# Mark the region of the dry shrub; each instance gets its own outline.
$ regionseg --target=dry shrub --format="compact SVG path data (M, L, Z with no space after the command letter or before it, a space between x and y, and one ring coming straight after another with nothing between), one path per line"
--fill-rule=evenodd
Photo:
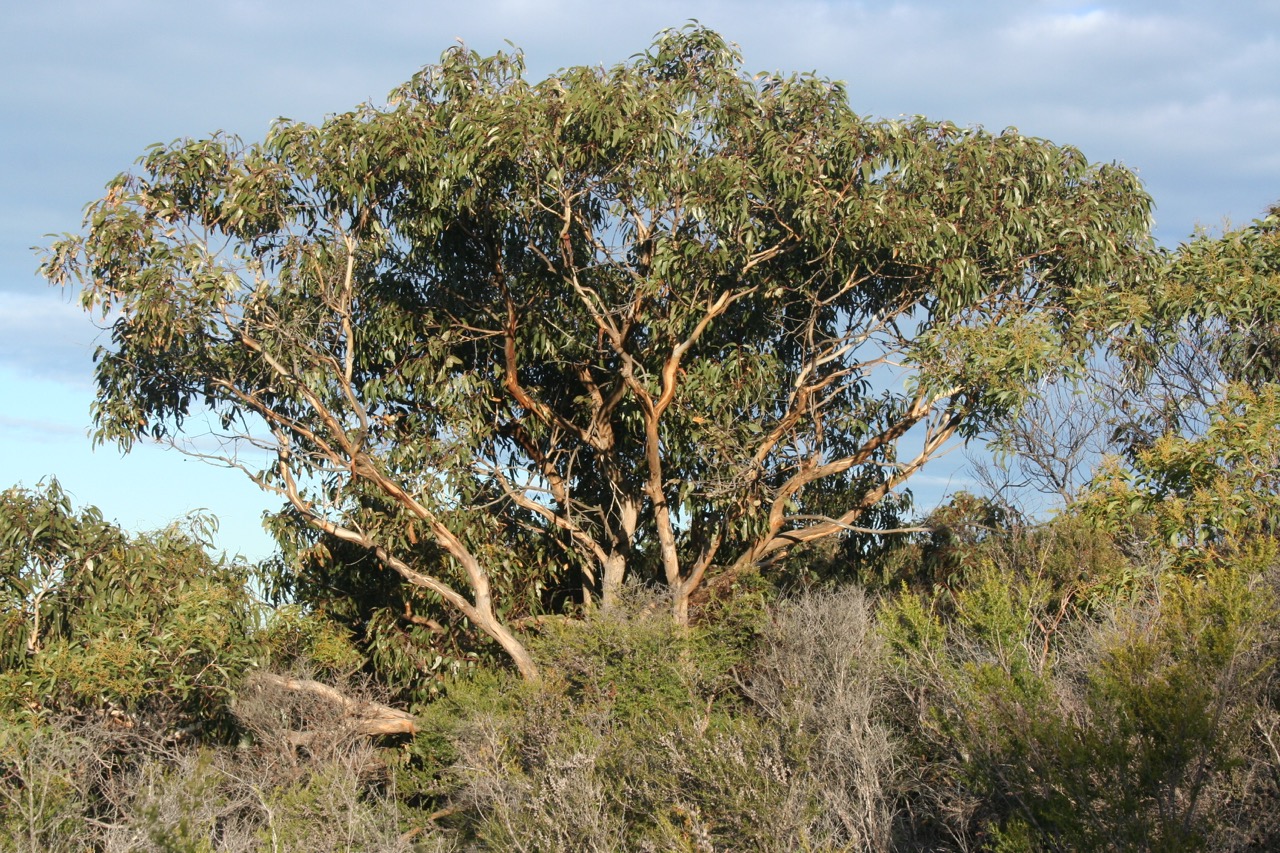
M453 805L468 816L466 831L484 849L522 851L609 851L634 849L634 834L624 802L625 774L618 771L618 750L631 727L661 712L682 696L688 702L687 674L680 659L681 641L660 598L633 587L625 590L618 607L607 613L597 613L584 622L547 625L537 647L548 680L536 687L520 685L490 703L473 696L451 737L456 759L449 773L459 789Z
M893 823L894 749L885 729L873 719L883 686L878 644L866 600L857 591L808 596L781 605L750 659L727 657L712 625L702 630L676 628L660 603L642 601L633 589L623 608L548 632L539 647L549 677L539 688L520 687L519 700L491 713L472 713L456 732L454 773L460 792L453 801L479 849L534 851L585 850L881 850L889 848ZM732 680L731 667L746 673L744 691Z
M648 806L652 825L643 837L645 850L795 850L824 849L813 841L812 824L815 804L807 787L796 784L798 763L787 738L778 728L747 714L716 720L702 719L657 736L651 747L631 755L628 794Z
M8 724L0 726L0 850L24 853L85 849L92 837L92 829L86 821L82 805L92 796L98 762L91 743L61 726L40 727Z
M246 690L234 710L253 737L238 746L200 745L157 736L142 727L131 728L109 719L72 719L21 726L11 723L0 729L0 850L29 851L221 851L237 853L252 851L447 850L444 840L399 803L380 749L351 730L349 715L318 696L264 686L261 690Z
M103 850L118 851L223 851L230 853L269 850L343 851L352 849L390 851L412 849L400 828L400 816L392 797L369 787L364 775L371 756L366 745L301 766L277 752L255 749L190 751L174 758L154 756L120 782L120 821L102 828Z
M286 677L268 673L254 673L246 679L233 704L233 714L259 746L314 763L347 756L368 744L361 726L362 719L352 713L352 706L362 705L378 707L380 697L370 683L342 680L336 686L312 681L308 673L298 672ZM371 773L376 772L375 762L368 768Z
M762 639L746 693L782 733L803 741L802 756L788 782L789 800L799 803L811 798L816 804L803 835L819 848L881 850L890 847L895 811L896 747L887 728L876 719L886 694L882 650L868 601L860 588L848 587L832 593L807 593L777 606L772 624Z
M520 851L549 851L572 850L587 853L607 853L628 848L625 827L617 808L618 792L607 772L600 767L607 741L565 717L553 724L533 710L525 720L531 724L516 731L511 720L483 714L468 720L458 738L459 761L453 770L465 785L458 802L477 815L476 835L486 849Z

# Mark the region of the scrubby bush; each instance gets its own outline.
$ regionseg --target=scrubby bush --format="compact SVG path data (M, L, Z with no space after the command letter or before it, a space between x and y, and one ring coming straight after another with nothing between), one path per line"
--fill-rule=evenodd
M117 731L108 726L57 720L25 731L10 726L0 734L0 765L5 773L0 789L0 850L33 853L92 850L172 853L272 851L431 850L432 838L409 831L394 789L378 784L381 762L367 741L349 741L316 755L276 743L240 747L182 746Z
M896 787L901 755L894 737L882 722L886 688L885 659L869 599L855 586L830 593L811 593L779 603L754 655L745 692L763 718L793 745L791 787L811 808L801 835L815 849L888 849L897 807Z
M675 796L682 786L679 762L687 743L732 720L731 670L740 660L724 653L708 632L674 626L662 601L634 591L619 607L583 621L551 621L531 644L549 675L540 685L519 685L507 679L459 685L424 724L435 729L441 713L451 736L442 744L428 736L448 765L446 774L454 786L452 801L458 813L451 823L487 849L538 850L665 849L724 831L723 822L740 816L734 809L714 813L722 825L706 827L690 816L701 810Z
M1196 576L1150 571L1142 588L1116 595L1107 607L1072 608L1042 573L1011 574L984 564L944 603L917 593L902 594L885 610L885 629L897 661L900 688L913 699L900 723L925 761L914 789L938 824L937 832L1014 849L1201 849L1217 836L1231 774L1252 750L1250 729L1258 718L1258 701L1274 665L1265 650L1276 629L1274 595L1260 580L1257 564L1245 561Z
M460 685L429 711L419 745L438 765L441 796L449 801L443 825L483 850L873 850L891 847L895 810L897 747L875 713L885 686L883 661L868 600L852 589L835 595L814 594L781 603L768 612L721 614L739 622L681 628L672 624L661 601L635 593L623 606L580 622L551 623L532 644L549 675L541 685L519 685L511 680ZM718 642L721 630L752 641L726 647Z
M114 715L130 726L144 726L174 735L210 731L230 723L223 710L236 680L253 659L254 606L246 587L248 566L209 557L202 537L212 520L195 518L188 527L176 525L151 535L128 536L92 508L78 512L55 480L34 491L11 489L0 494L0 598L3 602L4 630L0 632L0 714Z
M77 511L56 481L35 490L10 489L0 494L0 742L0 850L236 850L317 848L315 839L334 839L335 848L398 849L400 815L386 763L364 734L371 726L352 726L352 709L390 711L344 682L364 661L333 623L293 608L269 611L254 600L249 590L250 566L209 557L205 545L206 519L145 535L127 535L92 508ZM255 684L266 676L264 666L313 674L348 690L336 705L330 694L278 690L269 697Z
M339 621L297 607L261 608L244 589L245 568L215 562L180 531L129 538L89 513L72 514L64 496L10 492L5 531L28 552L5 551L10 622L0 726L0 850L244 851L265 849L711 851L1266 849L1280 840L1276 806L1280 787L1279 563L1276 542L1258 534L1188 560L1144 536L1139 512L1109 530L1091 514L1066 514L1044 525L1014 519L970 529L977 503L957 508L948 531L879 553L895 573L912 554L932 561L908 583L871 593L833 584L783 596L749 574L702 600L686 627L670 620L670 599L640 587L628 589L615 607L578 617L529 620L525 640L545 675L537 684L492 667L442 673L409 718L391 705L401 684L394 671L386 680Z
M84 739L62 728L8 723L0 727L0 850L29 851L57 851L87 847L92 832L84 820L82 804L90 793L84 771L95 768Z

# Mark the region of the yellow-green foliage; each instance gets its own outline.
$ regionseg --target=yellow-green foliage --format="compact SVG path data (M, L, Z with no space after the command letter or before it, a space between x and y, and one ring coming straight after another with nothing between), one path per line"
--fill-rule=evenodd
M256 635L262 649L262 666L285 670L304 668L315 677L344 679L359 671L365 665L365 659L353 645L348 634L331 621L292 605L284 605L271 611L262 630Z
M6 665L0 676L0 707L7 713L86 713L114 710L158 728L195 724L199 727L216 725L233 685L253 659L253 605L246 588L247 566L211 559L202 544L200 527L174 527L149 535L127 536L92 509L76 512L55 481L33 493L12 488L0 495L0 589L9 630L0 637L0 657Z
M1209 411L1210 423L1203 436L1165 435L1135 455L1132 469L1113 464L1103 470L1095 487L1082 498L1081 510L1115 530L1132 530L1137 525L1150 525L1159 542L1170 548L1176 563L1189 568L1235 553L1258 536L1275 536L1280 526L1280 386L1268 383L1254 389L1241 384L1231 386L1223 399Z
M1213 826L1204 792L1234 767L1244 750L1245 722L1258 689L1274 664L1260 653L1276 625L1274 600L1258 579L1257 564L1248 561L1194 577L1168 573L1152 579L1144 597L1135 603L1118 600L1105 618L1089 619L1082 613L1055 621L1051 590L1040 577L1000 574L988 568L977 573L944 611L919 594L904 593L888 606L883 624L905 686L922 693L915 739L933 758L933 786L966 789L978 798L977 816L1005 848L1024 837L1050 848L1111 850L1111 846L1174 850L1195 849L1206 841Z

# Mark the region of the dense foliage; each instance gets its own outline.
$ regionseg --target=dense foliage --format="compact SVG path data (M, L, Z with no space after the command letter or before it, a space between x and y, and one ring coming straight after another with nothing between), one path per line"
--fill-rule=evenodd
M144 724L171 733L177 728L218 726L231 690L250 661L248 636L254 624L246 566L211 560L199 535L208 519L193 519L194 532L177 526L148 536L130 537L91 508L77 512L56 480L32 492L12 488L0 494L0 587L4 617L0 634L0 714L26 710L40 716L109 713L132 724Z

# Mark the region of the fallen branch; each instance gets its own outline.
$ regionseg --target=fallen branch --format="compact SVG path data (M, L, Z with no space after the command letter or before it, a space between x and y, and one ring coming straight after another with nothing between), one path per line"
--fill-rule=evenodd
M403 734L415 734L418 730L414 717L406 712L372 701L354 699L329 686L313 680L285 677L266 672L257 672L252 679L261 684L289 692L308 694L323 699L340 708L351 724L352 730L356 733L368 736Z

